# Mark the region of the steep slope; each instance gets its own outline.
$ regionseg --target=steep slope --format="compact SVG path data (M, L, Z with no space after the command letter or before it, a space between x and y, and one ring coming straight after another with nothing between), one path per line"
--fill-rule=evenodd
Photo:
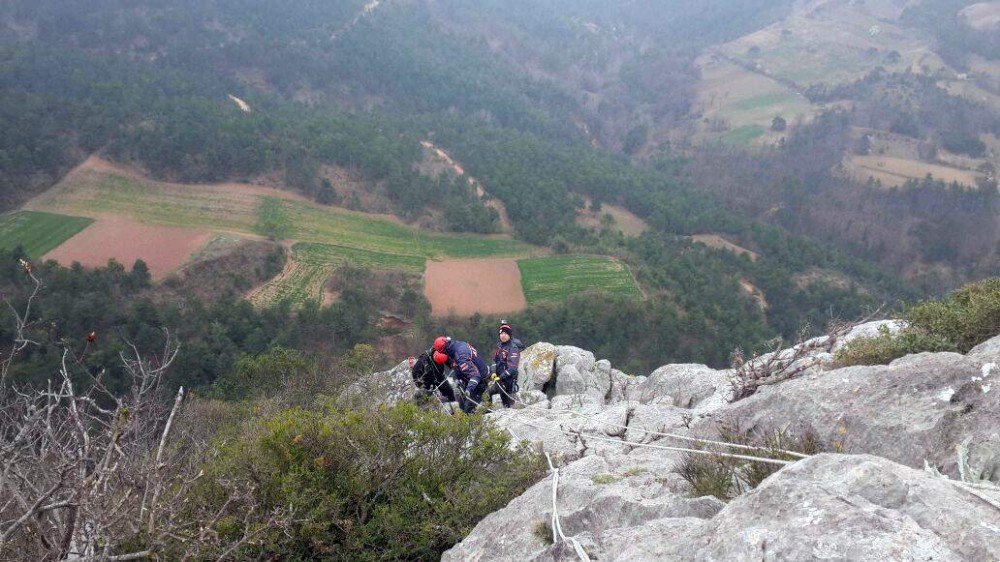
M964 355L948 353L912 355L883 367L830 368L831 354L820 351L800 359L807 368L797 379L763 388L751 398L729 403L731 371L717 371L698 365L667 365L644 377L626 375L581 349L538 343L524 352L520 382L520 408L487 415L518 439L533 442L558 466L558 484L549 477L485 520L443 560L555 560L575 558L579 548L599 560L803 559L817 556L859 560L914 559L928 556L943 560L990 559L1000 556L1000 437L1000 395L994 391L1000 375L1000 337L995 337ZM765 433L780 430L799 435L809 434L835 452L803 457L776 456L774 449L729 449L729 453L776 459L785 466L754 489L727 504L713 497L696 497L682 474L692 455L714 450L723 423ZM404 399L410 391L406 364L359 385L390 400ZM878 323L861 326L834 344L834 350L857 337L873 333ZM984 482L981 486L960 483L959 477Z

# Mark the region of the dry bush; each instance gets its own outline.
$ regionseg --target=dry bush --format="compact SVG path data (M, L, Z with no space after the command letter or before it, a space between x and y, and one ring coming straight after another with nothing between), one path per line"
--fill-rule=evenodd
M233 558L240 548L256 540L263 530L283 524L287 513L262 514L252 500L253 483L244 479L216 478L213 482L222 495L221 507L208 510L188 503L189 493L207 478L199 467L202 460L215 454L208 435L177 431L175 422L185 406L185 391L181 387L171 401L161 383L180 349L167 331L159 355L144 357L134 345L119 356L132 382L125 393L112 393L106 386L101 373L94 376L78 365L70 348L64 346L60 371L42 388L20 389L6 385L0 376L0 560L38 560L118 561L146 559L158 556L177 560ZM31 323L31 306L42 283L25 267L37 287L24 309L15 312L14 342L10 352L2 357L3 376L26 348L37 344L23 337ZM238 504L245 507L242 513L229 513L227 507ZM223 522L229 530L223 540L217 530Z
M771 342L772 351L763 355L755 355L747 360L742 349L738 348L732 352L731 361L735 372L731 381L732 393L729 401L734 402L752 395L762 386L773 385L792 379L820 364L819 355L830 353L841 339L857 326L868 322L881 313L881 307L864 318L855 322L832 321L828 327L825 336L807 339L808 327L804 327L799 333L796 339L796 344L784 350L782 338L777 338Z
M755 488L766 478L780 469L780 465L770 463L731 458L718 455L709 455L688 453L685 457L678 472L693 487L693 494L697 497L709 495L727 501ZM789 451L810 455L822 452L825 448L814 433L808 431L795 436L783 429L771 431L752 431L741 428L738 423L721 423L718 428L720 440L725 442L762 448L754 455L779 460L795 461L800 458L784 452Z

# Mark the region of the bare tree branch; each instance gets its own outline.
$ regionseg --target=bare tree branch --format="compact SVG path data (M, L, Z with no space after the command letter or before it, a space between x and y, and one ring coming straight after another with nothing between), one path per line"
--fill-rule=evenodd
M186 390L178 389L171 406L163 392L165 374L179 354L179 346L170 332L164 329L164 344L159 356L144 356L138 346L125 341L129 353L120 356L131 385L124 393L113 393L100 374L93 376L82 370L76 355L64 344L58 375L37 389L0 386L0 560L13 553L21 559L108 562L164 557L197 559L235 558L261 534L291 520L279 513L263 513L253 496L251 482L230 482L217 475L208 482L224 496L223 509L192 504L192 489L206 478L200 464L215 453L206 440L178 445L178 421L185 406ZM42 283L27 269L36 287L23 311L14 311L15 335L12 352L0 357L2 382L20 352L33 343L28 336L33 303ZM229 533L221 533L218 528L224 518Z
M829 325L825 336L807 339L808 326L801 329L796 339L796 344L784 350L781 337L771 341L772 351L764 355L745 358L742 349L738 348L733 351L730 359L735 372L731 380L732 392L730 401L734 402L754 394L760 387L777 384L799 376L819 363L818 354L823 353L830 353L844 337L856 327L870 321L881 314L884 307L879 307L858 321L848 322L833 320Z

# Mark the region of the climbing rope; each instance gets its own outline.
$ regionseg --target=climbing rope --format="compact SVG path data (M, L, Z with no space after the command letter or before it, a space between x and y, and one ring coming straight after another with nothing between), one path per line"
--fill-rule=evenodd
M794 461L758 456L746 455L680 447L676 447L616 439L583 433L582 429L567 430L560 425L559 431L568 435L625 445L672 451L715 456L749 461L783 465L793 464ZM656 435L721 446L780 453L801 458L806 458L810 456L795 452L703 439L636 428L646 433ZM603 424L621 428L630 429L628 426L596 420L590 416L566 409L568 413ZM456 385L463 398L478 406L483 406L489 412L493 411L469 396L461 385ZM518 421L524 425L538 429L544 429L523 420ZM509 394L498 384L501 391L513 400L518 400ZM544 415L551 412L545 410L538 410Z
M493 411L491 408L472 398L467 394L462 384L455 384L456 387L461 395L462 395L463 399L468 401L474 404L478 407L482 406L488 413L492 413Z
M704 439L670 433L655 431L639 427L633 427L597 419L592 416L571 410L559 410L575 416L590 420L600 424L629 430L634 429L650 435L672 438L685 441L746 450L778 453L802 459L809 458L810 455L792 451L720 441ZM508 398L522 404L520 400L506 392L501 385L497 385ZM550 414L558 415L556 411L548 410L539 410L543 415Z
M810 455L793 451L721 441L698 438L671 433L662 432L650 430L642 427L628 426L621 424L600 420L593 417L593 416L570 410L563 410L571 415L583 418L604 425L630 430L636 430L648 435L667 437L685 441L752 451L759 451L769 453L778 453L802 459L809 458ZM546 410L546 413L551 412L555 415L556 411Z
M798 461L721 452L670 446L630 441L584 433L579 429L575 428L569 429L559 426L556 431L567 435L620 445L688 453L706 455L743 460L751 462L759 462L782 465L792 464ZM555 429L542 427L523 420L518 421L524 425L543 431L552 431Z
M661 445L649 443L635 442L607 437L603 437L590 434L584 434L578 430L575 432L564 430L562 431L568 435L577 435L590 439L625 445L671 451L715 456L757 462L782 465L792 464L798 461L784 460L731 453L727 453Z
M551 458L547 452L545 454L553 478L552 495L552 512L550 521L550 525L552 529L554 543L561 541L570 543L581 561L588 562L591 560L589 556L580 544L574 537L567 537L563 531L558 513L557 501L559 477L559 471L553 464Z

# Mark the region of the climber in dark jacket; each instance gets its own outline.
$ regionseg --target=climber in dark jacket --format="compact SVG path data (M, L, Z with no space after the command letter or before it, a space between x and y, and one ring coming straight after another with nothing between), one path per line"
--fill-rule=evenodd
M415 384L422 392L430 394L438 391L443 399L448 402L456 401L453 389L447 379L444 366L433 362L434 349L428 349L411 362L411 375Z
M505 408L513 407L514 397L517 391L518 370L522 345L520 341L513 338L513 329L506 321L502 321L499 328L498 343L493 358L497 380L496 382L500 389L501 399Z
M489 371L485 363L473 346L468 343L441 336L434 341L434 362L440 365L446 364L454 370L456 376L464 387L464 395L460 406L464 412L471 413L479 404L488 383Z

